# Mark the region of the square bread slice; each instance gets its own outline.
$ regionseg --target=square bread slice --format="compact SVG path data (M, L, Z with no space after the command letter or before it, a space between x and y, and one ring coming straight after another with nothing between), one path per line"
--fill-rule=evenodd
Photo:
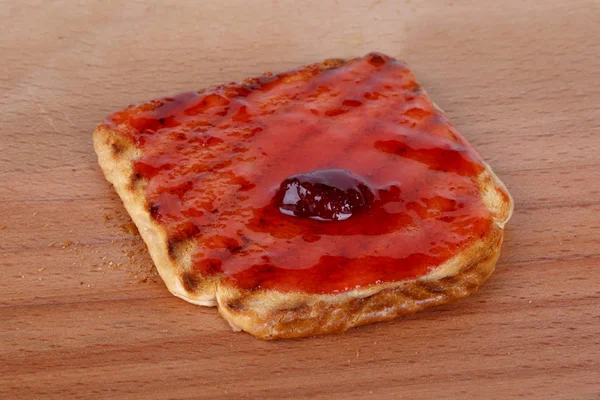
M246 331L262 339L289 338L340 332L359 325L388 320L466 296L478 289L493 271L500 253L504 226L512 214L513 200L500 180L427 95L404 63L377 52L351 60L332 59L279 74L269 74L203 91L188 92L129 107L108 117L93 133L94 147L106 179L112 183L137 227L169 292L191 303L216 307L234 329ZM350 171L371 188L374 200L344 221L284 214L279 192L286 178L319 170ZM351 193L321 182L318 190ZM307 201L296 181L296 201Z

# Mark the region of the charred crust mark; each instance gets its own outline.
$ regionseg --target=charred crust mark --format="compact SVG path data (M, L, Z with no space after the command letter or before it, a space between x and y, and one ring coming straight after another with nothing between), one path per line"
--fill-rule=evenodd
M142 182L142 176L138 173L136 172L131 175L130 183L129 181L129 187L130 191L135 192L139 187Z
M236 300L231 300L226 303L227 308L235 312L242 312L244 309L244 305L242 299L234 299Z
M111 143L111 149L114 156L115 154L115 156L120 154L125 150L123 146L117 143L113 143L115 142Z
M167 245L167 253L168 257L172 260L174 260L177 258L176 251L176 247L178 243L181 243L178 241L174 241L176 240L169 239Z
M181 282L184 288L187 292L192 293L196 291L202 280L201 277L200 277L196 275L191 272L184 272L181 277Z
M182 238L180 237L174 236L168 238L167 243L167 253L168 257L172 260L176 260L185 257L186 253L190 252L194 243L191 237L186 237Z

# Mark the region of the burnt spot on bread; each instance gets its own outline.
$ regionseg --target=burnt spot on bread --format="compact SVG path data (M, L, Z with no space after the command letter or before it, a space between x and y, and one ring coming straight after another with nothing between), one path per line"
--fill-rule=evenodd
M167 252L168 256L171 260L175 260L178 258L177 253L177 248L176 246L181 242L171 241L173 240L168 240L167 248L168 250Z
M234 312L241 312L245 309L243 298L237 298L237 299L226 301L226 305L228 309Z
M193 249L194 241L190 238L185 239L173 238L169 238L167 241L167 253L170 259L175 260L182 260L185 256L190 254Z
M169 226L170 231L168 241L171 242L185 242L190 241L197 236L200 232L200 227L196 225L193 221L183 221L177 224ZM161 214L159 213L157 219L156 217L157 222L161 223Z
M138 173L134 171L131 176L129 184L129 189L134 192L140 191L142 188L143 183L144 185L144 180L142 176Z
M189 293L195 292L198 288L202 281L202 277L195 273L191 271L185 271L181 276L181 282L185 290Z
M117 156L124 152L125 149L121 144L114 142L112 143L111 144L111 150L114 156Z

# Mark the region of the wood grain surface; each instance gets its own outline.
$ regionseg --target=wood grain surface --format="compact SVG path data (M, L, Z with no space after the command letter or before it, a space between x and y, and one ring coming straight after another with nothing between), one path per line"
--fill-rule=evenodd
M600 1L325 1L185 2L0 0L0 261L0 398L5 399L194 399L198 398L265 399L392 399L467 398L600 399ZM129 232L128 219L120 202L101 174L92 148L91 133L104 116L131 103L335 57L358 56L375 49L406 60L432 96L502 178L515 197L516 207L496 273L477 295L401 320L355 329L343 335L264 343L245 333L233 333L215 309L192 306L170 295L155 274L142 242Z

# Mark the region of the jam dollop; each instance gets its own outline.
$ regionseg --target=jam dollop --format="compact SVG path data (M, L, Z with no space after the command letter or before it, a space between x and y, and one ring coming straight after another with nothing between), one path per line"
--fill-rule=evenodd
M335 170L319 170L308 173L300 174L289 177L282 182L276 196L279 204L279 209L282 214L299 217L307 217L323 221L341 221L347 219L357 212L370 204L374 196L369 186L348 171L339 169Z
M377 52L345 63L337 62L308 66L278 74L271 74L198 92L187 92L127 108L108 117L105 125L136 145L140 155L134 162L134 176L142 183L150 215L166 231L171 249L187 248L186 273L197 275L188 281L201 282L203 276L218 275L223 283L249 290L274 289L285 292L338 293L377 283L412 279L426 274L489 233L493 219L483 203L476 181L486 166L478 154L432 102L404 63Z

